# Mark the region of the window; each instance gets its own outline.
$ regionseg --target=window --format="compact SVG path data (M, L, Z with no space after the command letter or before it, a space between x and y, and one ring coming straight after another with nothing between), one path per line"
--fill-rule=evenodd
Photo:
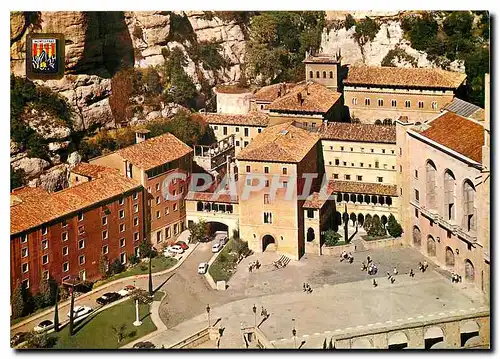
M378 99L378 106L383 106L383 102L384 104L383 100L384 99Z
M124 232L125 230L125 223L124 225L123 223L119 225L119 228L120 232Z
M437 110L438 108L438 103L435 101L433 101L431 105L433 110Z
M119 211L119 218L124 218L125 217L125 213L123 209Z
M157 205L160 204L161 201L160 196L157 196L155 200L155 201Z
M405 107L408 108L412 105L411 104L410 100L405 100Z
M475 222L475 190L471 182L470 183L468 179L464 184L463 189L463 210L464 216L463 220L464 222L464 226L467 231L471 231L475 230L476 226Z
M102 254L104 254L104 255L108 253L108 246L106 245L105 244L102 248Z
M372 153L374 153L374 149L372 147L371 152Z
M48 231L47 227L43 226L42 225L41 231L42 235L46 235L48 232Z
M225 126L223 126L223 135L227 135L227 127Z
M330 70L329 75L330 79L334 78L333 77L333 72L331 71Z
M79 249L83 249L85 247L85 243L84 240L79 240L78 243L78 247Z
M168 228L167 226L165 230L166 236L166 238L170 238L171 236L171 232L170 225Z
M63 242L68 240L68 234L67 232L63 232L62 235L62 240Z
M392 107L396 107L397 105L397 101L393 99L392 101L391 99L391 103Z
M102 225L107 225L107 217L105 216L103 217L102 218Z
M84 213L80 212L77 217L78 217L78 221L82 221L83 219L83 214Z
M22 281L22 286L23 284L24 288L28 289L29 287L29 279L26 279Z
M309 71L309 77L312 78L313 78L313 71Z
M48 255L46 254L42 256L42 264L44 265L48 263L49 259Z
M437 198L436 183L436 168L433 162L429 160L426 164L426 206L431 209L435 209L437 205L436 196Z
M80 235L85 233L85 231L84 226L79 226L78 228L78 232Z
M364 167L364 163L360 163L360 167Z
M364 152L364 148L362 146L360 149L361 152Z
M362 181L362 176L358 175L357 178L358 181Z
M173 206L173 211L177 211L178 210L177 205L177 203L174 203Z
M419 212L417 208L415 208L415 217L418 218L419 216Z
M160 211L156 211L156 217L158 220L161 216L161 215Z
M252 184L252 179L247 178L246 180L246 184L247 186L251 186Z
M339 177L339 174L335 174L337 173L333 174L333 178L336 179L340 178Z
M339 159L335 159L335 165L339 165L340 164L340 160Z
M353 152L353 148L351 146L350 151Z
M48 240L42 240L41 245L41 246L43 250L48 249Z
M379 168L379 162L377 161L375 161L375 168Z
M320 72L318 71L316 71L316 78L320 78Z
M351 176L347 174L345 176L345 180L350 180L351 178Z
M268 174L269 172L269 167L268 166L264 166L264 173Z
M138 192L134 192L133 196L133 200L137 200L138 198Z
M455 220L455 179L453 174L451 171L447 170L444 175L444 200L445 204L446 216L448 220Z
M288 182L287 181L283 181L282 186L284 187L282 188L287 188Z
M264 212L264 219L263 219L265 224L272 224L272 213L270 212Z
M138 213L139 209L138 204L134 204L133 208L133 212L136 213Z
M259 129L257 130L259 134L263 131L262 130L261 128L257 128Z
M424 102L422 101L418 101L418 108L424 108Z
M384 164L384 169L387 169L387 164Z
M62 254L63 256L67 256L68 254L68 247L66 246L62 248Z
M28 272L29 268L29 267L28 263L23 263L22 266L22 273L24 273Z
M270 183L269 180L265 180L265 187L269 187Z
M382 149L382 153L385 154L386 152L386 150L384 149Z
M120 247L124 247L125 245L125 238L121 238L120 241Z
M127 259L126 254L127 253L121 253L120 256L120 260L122 264L126 264Z
M344 151L344 147L342 145L341 147L341 151Z
M240 141L238 140L235 141L235 146L239 147L240 145Z
M379 182L383 182L383 177L377 177L377 181Z
M21 243L27 243L27 234L23 234L20 239L21 241Z
M419 191L415 189L414 192L415 197L415 201L419 202Z
M174 235L177 235L179 232L179 227L177 223L175 224L174 225Z
M63 268L63 272L68 272L69 270L69 262L64 262L62 268Z
M264 204L269 204L269 194L264 194Z
M79 264L82 265L85 263L85 257L84 255L80 255L79 258Z
M357 105L357 101L358 102L356 97L353 97L352 99L352 103L353 105Z
M158 182L156 185L156 191L159 191L160 189L160 185Z
M307 209L307 218L314 218L314 212L316 212L312 209Z
M395 154L395 150L391 150L391 154Z
M165 215L168 215L169 213L169 206L165 207Z
M139 219L138 217L134 217L133 222L134 226L138 226L139 224Z
M287 175L287 168L285 167L283 168L282 169L282 173L283 175Z
M217 131L218 130L218 126L214 126L214 130Z
M21 253L23 258L28 256L28 249L29 248L25 247L23 249L22 247Z
M343 166L347 166L347 162L345 161L343 161Z
M102 239L105 240L108 238L108 231L106 230L102 232Z
M415 178L418 179L418 170L415 170L414 173Z
M138 241L140 239L139 232L135 232L134 235L134 241Z
M247 165L246 167L246 171L248 174L251 170L250 166Z
M326 72L327 71L323 71L322 76L323 74L323 78L326 78L327 77Z
M354 167L354 163L351 163L351 166Z
M240 132L240 128L238 127L236 127L235 130L235 132L239 133Z
M249 136L249 128L244 128L244 136L247 137Z
M370 99L369 98L365 98L365 105L368 106L370 105Z

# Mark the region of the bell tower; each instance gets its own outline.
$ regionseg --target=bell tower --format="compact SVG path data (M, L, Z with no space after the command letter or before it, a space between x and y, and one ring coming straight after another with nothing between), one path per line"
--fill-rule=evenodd
M306 52L305 60L303 62L305 65L305 77L307 81L312 81L321 84L334 91L338 92L340 87L339 72L341 65L341 51L339 50L334 54L315 54L308 52Z

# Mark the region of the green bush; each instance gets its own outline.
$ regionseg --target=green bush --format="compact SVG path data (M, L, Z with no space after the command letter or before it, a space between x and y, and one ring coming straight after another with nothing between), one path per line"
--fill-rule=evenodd
M387 54L383 59L381 63L382 66L393 67L395 67L394 63L393 65L393 60L397 60L401 61L401 60L409 62L412 66L413 67L417 67L417 59L410 55L404 50L398 47L397 48L389 50Z
M338 242L340 238L340 234L331 229L330 229L325 232L324 237L325 245L328 246L335 246Z
M115 259L111 264L109 268L110 273L113 274L118 274L124 271L125 270L125 266L123 265L119 259Z
M387 230L392 237L400 237L403 232L403 230L401 224L397 221L393 215L394 214L390 214L387 225Z
M139 257L134 254L130 254L128 257L128 262L132 265L134 265L140 262L140 261Z
M11 165L10 172L10 185L11 191L16 188L24 186L26 184L25 175L25 170L21 169L14 170Z
M361 19L360 21L356 22L356 26L355 30L354 37L360 46L362 46L368 42L373 40L380 29L380 26L378 22L366 16L365 19Z
M371 221L371 225L367 233L369 235L373 237L381 237L387 235L386 230L379 217L378 216L374 216Z

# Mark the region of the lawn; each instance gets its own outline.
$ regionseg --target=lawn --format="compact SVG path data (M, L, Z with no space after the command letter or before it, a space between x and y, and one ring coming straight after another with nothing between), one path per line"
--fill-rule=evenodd
M99 286L112 281L126 277L144 274L148 274L148 263L142 262L137 264L125 271L105 279L106 280L99 281L94 284L93 289ZM170 268L176 264L178 260L174 258L170 257L166 257L162 255L159 255L152 259L152 273L160 272Z
M149 314L150 306L142 303L139 307L140 318L143 323L139 328L132 325L135 320L135 306L133 300L127 300L86 319L82 322L77 324L75 330L77 331L71 338L69 335L69 328L67 324L59 333L55 333L51 335L58 339L53 349L116 349L157 329L153 323ZM113 331L113 327L119 328L122 324L126 324L125 334L125 338L119 343L116 333Z
M227 244L226 244L217 258L212 264L209 269L209 273L212 277L215 282L220 281L228 281L231 277L237 265L238 253L234 251L232 251L234 239L230 239Z
M364 235L363 234L362 239L366 241L370 241L386 239L393 239L393 237L389 235L381 236L376 236Z

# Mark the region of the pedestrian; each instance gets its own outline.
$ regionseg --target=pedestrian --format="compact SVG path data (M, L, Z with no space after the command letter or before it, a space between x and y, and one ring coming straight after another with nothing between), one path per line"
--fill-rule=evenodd
M372 281L373 287L377 287L378 285L375 279L373 279L373 283Z
M367 256L367 262L369 265L372 261L370 257L371 256Z
M396 266L395 266L393 270L393 274L395 275L399 274L398 273Z
M364 261L362 262L361 271L366 271L367 269L366 263Z
M395 278L391 276L391 283L392 285L395 281Z
M392 275L389 274L388 278L386 278L390 281L392 279Z
M423 272L424 270L423 269L423 265L420 261L418 264L418 266L419 270Z
M426 268L427 270L428 265L427 261L424 260L423 265L423 270L425 273Z
M414 276L414 274L413 269L410 269L409 276L413 278Z
M389 272L386 273L389 279L391 276L390 272Z
M265 314L265 310L263 306L262 307L261 311L261 315L263 318Z
M306 288L306 283L303 283L303 290L305 293L307 289Z

